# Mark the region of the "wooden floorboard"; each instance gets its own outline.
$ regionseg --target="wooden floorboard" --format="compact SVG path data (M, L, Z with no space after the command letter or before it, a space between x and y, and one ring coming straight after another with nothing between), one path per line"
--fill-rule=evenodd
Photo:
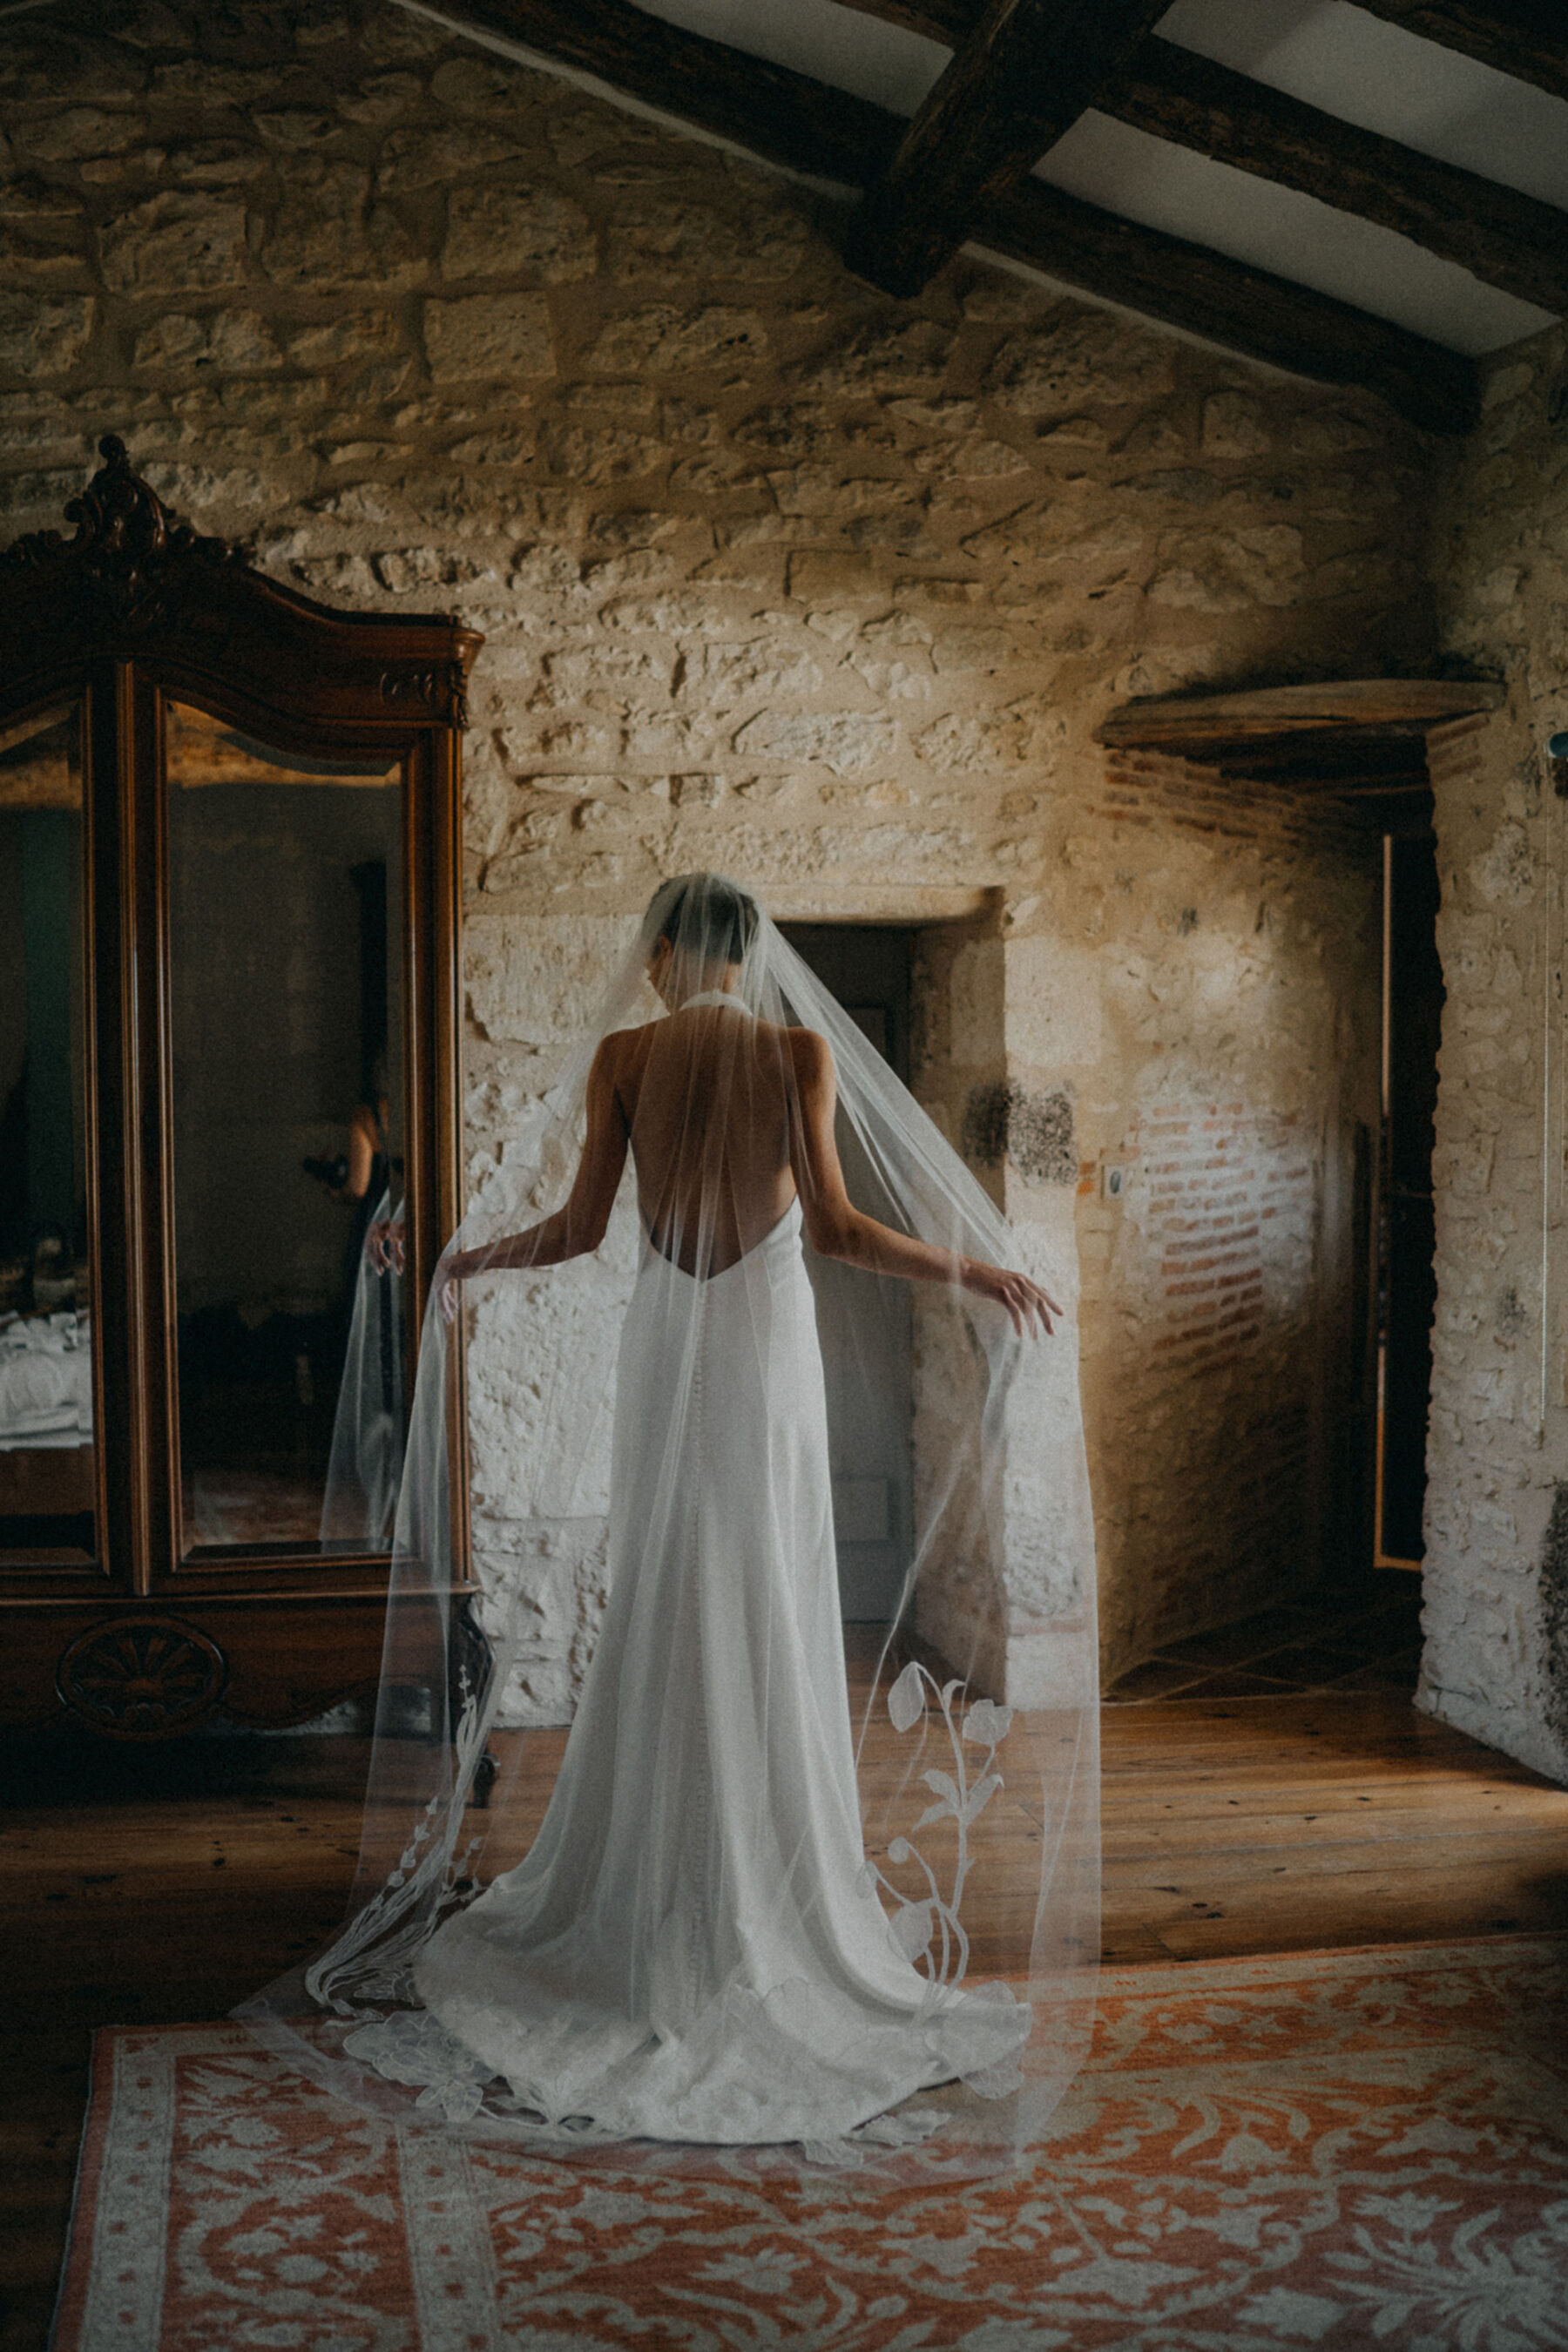
M8 2223L0 2266L0 2352L41 2352L67 2225L93 2025L212 2019L327 1937L343 1911L357 1848L365 1747L356 1739L206 1740L156 1753L132 1753L86 1741L19 1739L0 1753L0 1938L8 1991L0 2057L7 2099L0 2124L0 2197ZM1386 1690L1142 1701L1103 1710L1104 1953L1118 1964L1207 1959L1341 1946L1440 1941L1545 1928L1568 1930L1568 1793L1415 1711L1401 1693ZM560 1743L535 1742L521 1766L531 1802L542 1804ZM1019 1832L1021 1910L1034 1858L1028 1836Z

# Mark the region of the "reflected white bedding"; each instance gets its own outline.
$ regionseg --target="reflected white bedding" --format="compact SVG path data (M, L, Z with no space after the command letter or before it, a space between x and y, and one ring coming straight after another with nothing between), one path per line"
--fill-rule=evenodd
M74 1447L89 1443L92 1435L91 1360L89 1317L62 1311L45 1317L15 1317L0 1324L0 1452Z

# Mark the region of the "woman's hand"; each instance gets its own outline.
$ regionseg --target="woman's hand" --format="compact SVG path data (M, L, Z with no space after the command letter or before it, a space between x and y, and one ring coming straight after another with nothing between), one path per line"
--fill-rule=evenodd
M492 1253L483 1250L456 1252L447 1263L437 1294L438 1306L445 1322L450 1326L456 1319L461 1304L459 1287L462 1283L482 1270Z
M978 1261L965 1261L963 1281L964 1288L1004 1307L1019 1336L1033 1336L1037 1319L1044 1336L1049 1336L1054 1330L1053 1317L1061 1317L1066 1311L1037 1283L1021 1272L1004 1269Z
M374 1221L368 1229L365 1241L365 1255L374 1271L382 1275L392 1273L402 1275L405 1267L405 1237L404 1221L400 1217Z

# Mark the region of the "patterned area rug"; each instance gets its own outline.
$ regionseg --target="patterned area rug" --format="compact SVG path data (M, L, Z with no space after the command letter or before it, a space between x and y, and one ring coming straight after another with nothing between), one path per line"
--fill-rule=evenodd
M681 2352L1280 2352L1280 2347L1390 2347L1404 2352L1527 2352L1568 2346L1568 1938L1517 1938L1110 1972L1096 2056L1032 2171L934 2192L877 2192L831 2176L787 2189L565 2167L394 2128L336 2104L226 2024L102 2034L53 2352L606 2352L606 2347L681 2347Z

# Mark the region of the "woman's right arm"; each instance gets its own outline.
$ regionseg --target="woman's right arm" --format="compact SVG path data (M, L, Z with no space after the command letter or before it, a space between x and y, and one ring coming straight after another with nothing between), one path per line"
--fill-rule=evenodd
M616 1077L619 1036L605 1038L596 1052L587 1082L587 1125L584 1150L571 1193L563 1207L533 1227L481 1246L455 1253L445 1267L441 1304L449 1319L456 1310L455 1285L482 1273L552 1265L596 1250L604 1237L626 1162L628 1133L616 1095Z

